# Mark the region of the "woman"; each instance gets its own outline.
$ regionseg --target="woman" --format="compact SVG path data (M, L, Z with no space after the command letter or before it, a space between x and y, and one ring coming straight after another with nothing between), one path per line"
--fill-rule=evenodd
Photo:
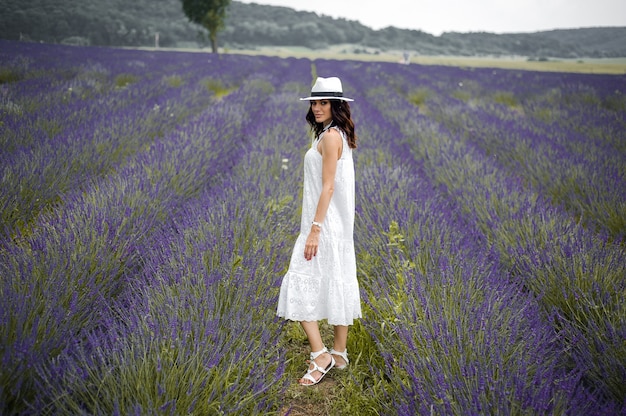
M353 319L361 317L359 288L357 279L353 235L355 207L355 185L352 152L356 147L357 138L348 102L354 100L344 97L341 81L338 77L324 78L319 77L311 89L311 96L300 99L311 102L306 118L315 135L311 148L305 153L303 201L300 233L295 244L288 271L282 281L277 312L278 316L300 322L307 336L311 349L309 369L299 381L300 385L310 386L318 383L331 368L345 369L349 363L347 353L348 326L353 323ZM324 319L334 326L334 338L332 350L328 351L321 338L318 321Z

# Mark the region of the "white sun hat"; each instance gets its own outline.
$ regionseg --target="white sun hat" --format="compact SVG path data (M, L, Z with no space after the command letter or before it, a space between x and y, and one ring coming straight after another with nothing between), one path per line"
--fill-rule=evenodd
M355 100L343 96L343 91L341 81L338 77L332 77L326 78L318 77L311 90L311 93L310 97L300 98L300 100L312 100L333 99L347 101L353 101Z

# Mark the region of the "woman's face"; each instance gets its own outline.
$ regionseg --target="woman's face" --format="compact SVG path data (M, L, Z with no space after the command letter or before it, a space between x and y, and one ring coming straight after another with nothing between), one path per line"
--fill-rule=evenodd
M311 100L311 109L315 117L315 122L325 125L332 120L332 115L331 104L329 100Z

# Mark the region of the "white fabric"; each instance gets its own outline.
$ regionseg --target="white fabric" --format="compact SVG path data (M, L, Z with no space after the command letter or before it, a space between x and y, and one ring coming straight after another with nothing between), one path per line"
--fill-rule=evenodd
M337 128L343 139L342 154L337 164L334 192L321 229L318 253L312 260L307 261L304 256L305 243L315 214L322 187L322 157L317 148L319 141L323 139L324 132L314 140L304 159L304 182L301 227L292 255L288 271L283 279L278 302L277 315L290 320L299 321L315 321L326 319L330 325L351 325L354 319L361 317L360 295L356 272L356 262L353 237L355 210L355 182L352 149L349 147L344 133Z

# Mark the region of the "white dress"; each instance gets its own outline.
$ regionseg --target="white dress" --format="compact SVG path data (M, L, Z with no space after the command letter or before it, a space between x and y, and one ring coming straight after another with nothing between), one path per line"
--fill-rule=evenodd
M278 302L277 315L293 321L315 321L326 319L330 325L351 325L354 319L361 317L360 295L356 272L356 263L353 234L355 211L355 178L352 151L343 132L334 126L343 139L342 154L337 164L334 191L321 230L317 255L308 262L304 256L305 245L314 217L322 188L322 157L316 148L324 136L324 132L313 142L304 159L304 181L301 226L291 258L289 268L283 279Z

